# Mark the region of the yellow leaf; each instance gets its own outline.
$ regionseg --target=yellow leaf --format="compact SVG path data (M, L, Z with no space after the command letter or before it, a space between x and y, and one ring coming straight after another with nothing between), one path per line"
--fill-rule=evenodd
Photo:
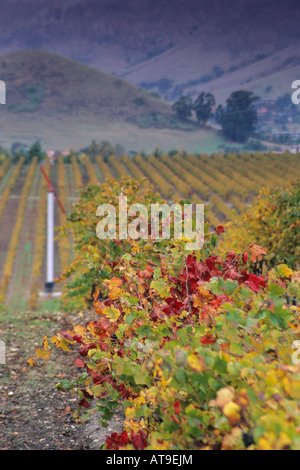
M223 388L221 389L217 392L217 396L215 401L217 405L220 409L223 409L226 404L232 402L232 401L234 398L234 390L228 387L227 388Z
M280 432L278 439L276 441L276 449L279 450L283 449L291 445L291 440L287 433L284 432Z
M49 349L48 343L48 339L46 335L44 338L43 347L45 349Z
M238 395L238 401L242 408L244 408L248 406L250 402L249 403L249 399L248 394L246 389L240 389Z
M126 411L125 412L125 417L128 419L132 419L136 417L136 411L134 406L130 407L127 407Z
M132 432L138 433L141 428L139 423L135 421L132 419L126 419L124 422L124 427L128 434L129 434Z
M29 365L33 367L35 364L34 360L32 359L34 358L30 358L26 361L30 364Z
M289 389L289 395L296 400L299 400L300 398L300 381L298 380L293 380L290 382Z
M258 443L260 451L261 450L272 450L272 446L270 442L264 437L262 437L258 439Z
M113 306L109 307L107 307L103 310L103 314L108 318L111 320L115 321L119 318L120 314L121 314L119 310Z
M284 264L280 264L282 265L277 266L276 270L279 277L289 278L293 275L293 271L286 265Z
M145 404L146 403L145 394L142 390L140 394L136 399L135 397L135 403L140 406L141 405Z
M185 409L185 413L188 414L194 411L195 409L196 411L196 408L194 404L192 404L188 405Z
M199 373L201 373L206 369L206 365L203 358L200 354L196 354L192 353L187 358L188 363L193 370Z
M240 407L240 406L235 403L231 401L224 406L223 411L224 416L226 416L229 422L232 426L236 426L240 421L240 415L239 413L241 408Z
M60 335L59 335L52 337L51 342L52 343L56 345L56 347L60 348L64 351L70 351L69 347L68 349L68 344L71 342L67 342L67 340Z
M234 450L238 448L243 448L242 434L242 430L238 427L234 427L231 433L225 436L222 442L222 449L226 450Z
M73 329L75 334L80 334L78 335L84 336L86 333L86 328L81 325L75 325Z
M50 356L50 351L48 350L44 351L46 350L42 350L38 348L35 351L37 358L48 359Z
M156 387L152 387L150 388L145 390L144 392L146 400L146 401L150 403L150 402L155 403L157 402L157 397L158 391Z
M273 371L271 371L267 373L266 376L265 381L266 379L266 384L269 386L275 386L278 382L278 378L275 372Z

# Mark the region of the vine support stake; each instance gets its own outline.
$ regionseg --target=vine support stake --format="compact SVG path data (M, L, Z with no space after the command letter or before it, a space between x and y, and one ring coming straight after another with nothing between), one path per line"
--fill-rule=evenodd
M66 214L65 210L58 196L55 191L53 186L44 169L41 164L40 169L48 185L49 189L47 196L47 275L45 285L46 293L53 293L54 283L54 196L64 216Z
M53 292L54 284L54 193L50 190L47 195L47 274L45 286L46 292L51 293Z

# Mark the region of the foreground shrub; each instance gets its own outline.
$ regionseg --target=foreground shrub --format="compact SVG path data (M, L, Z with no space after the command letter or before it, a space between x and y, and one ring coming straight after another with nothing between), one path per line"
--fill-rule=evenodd
M95 318L82 325L75 325L70 330L58 332L50 341L45 336L42 347L36 350L36 357L48 358L53 345L66 351L78 347L78 354L74 361L81 374L76 382L64 381L59 387L75 390L79 397L80 409L99 413L101 423L105 426L121 402L125 412L124 431L107 436L105 449L300 449L299 425L300 369L296 340L300 340L299 307L288 304L286 296L299 287L299 274L285 265L272 269L267 276L257 276L244 270L248 256L255 262L263 256L264 250L253 243L246 252L229 251L224 257L213 256L218 234L222 232L222 226L215 233L206 233L205 245L199 252L186 252L183 241L166 240L162 243L150 240L142 246L133 241L127 250L116 255L112 250L113 264L109 255L111 246L106 246L107 256L86 264L87 276L89 268L93 279L99 262L98 285L93 294ZM86 240L94 239L93 225L86 224L79 216L73 220L83 229L76 241L86 250ZM109 276L105 279L105 262L109 262ZM85 212L89 218L89 201ZM29 363L34 366L35 359L30 358Z
M264 247L267 253L266 259L269 265L273 267L277 264L285 263L292 268L299 266L300 254L299 236L300 230L300 180L283 189L281 188L263 189L259 194L256 203L251 206L248 211L235 218L234 220L227 224L228 229L224 238L220 244L219 248L219 252L223 254L232 249L238 252L242 251L248 247L251 243L255 243Z
M137 182L131 178L127 177L120 180L107 179L105 183L97 185L90 184L81 190L79 201L75 204L72 212L67 219L68 224L61 229L61 236L66 238L71 231L74 242L76 258L65 270L58 281L68 280L67 291L64 296L64 306L66 310L88 309L93 303L93 293L97 287L101 286L104 279L108 278L113 268L124 252L130 252L132 244L131 239L123 240L101 240L97 237L96 228L100 218L96 216L97 207L101 204L114 204L117 209L120 195L127 196L128 206L138 202L149 207L151 203L162 203L161 197L153 192L141 182ZM142 241L133 244L142 246L146 243ZM118 223L118 210L117 212L117 225Z

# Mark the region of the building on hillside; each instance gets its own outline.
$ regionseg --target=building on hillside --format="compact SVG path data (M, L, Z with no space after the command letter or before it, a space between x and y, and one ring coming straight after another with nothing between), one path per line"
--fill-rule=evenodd
M300 144L294 146L291 146L289 149L289 151L293 154L295 154L300 153Z

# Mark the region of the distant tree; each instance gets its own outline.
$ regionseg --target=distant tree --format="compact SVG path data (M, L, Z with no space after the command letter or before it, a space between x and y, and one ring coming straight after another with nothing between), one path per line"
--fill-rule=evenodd
M215 100L214 96L210 93L208 93L202 92L195 101L193 105L193 109L195 112L198 123L202 125L206 123L213 115L212 109L215 105Z
M105 162L107 162L109 156L113 154L114 154L114 150L113 146L109 141L105 140L102 140L100 146L100 154L104 159Z
M117 144L114 146L108 141L104 140L99 143L95 141L97 140L92 140L91 144L87 147L82 149L82 152L89 155L90 156L92 161L94 161L97 156L100 155L104 158L105 162L109 156L113 154L120 156L124 153L125 153L125 149L121 144Z
M286 93L285 95L278 97L275 104L276 108L276 111L280 112L284 112L286 110L294 107L293 103L292 102L291 97L289 93Z
M159 158L163 153L164 152L160 149L158 148L160 147L156 147L153 152L153 155Z
M227 98L225 110L222 105L219 105L216 112L216 120L221 124L223 135L231 140L242 143L247 141L254 131L257 123L257 113L254 106L255 102L258 98L251 92L241 90L232 93L228 99Z
M11 155L13 163L15 163L22 157L20 156L24 156L27 154L26 145L25 145L20 142L14 142L11 146Z
M97 156L97 155L101 154L101 145L94 140L92 140L91 144L87 147L83 149L82 149L84 154L85 153L88 154L91 158L92 161L94 161Z
M192 100L190 97L186 96L182 96L173 104L172 108L177 114L180 119L187 119L187 118L192 116L193 104Z
M120 157L125 154L126 151L124 146L121 144L116 144L114 147L114 152L116 156Z
M215 114L215 118L217 122L221 124L222 119L224 115L224 110L222 105L220 104L219 104L216 109Z
M38 160L39 162L43 160L46 156L46 154L42 149L41 143L38 141L36 141L31 147L28 151L26 157L26 161L29 162L31 161L33 157L38 157Z

